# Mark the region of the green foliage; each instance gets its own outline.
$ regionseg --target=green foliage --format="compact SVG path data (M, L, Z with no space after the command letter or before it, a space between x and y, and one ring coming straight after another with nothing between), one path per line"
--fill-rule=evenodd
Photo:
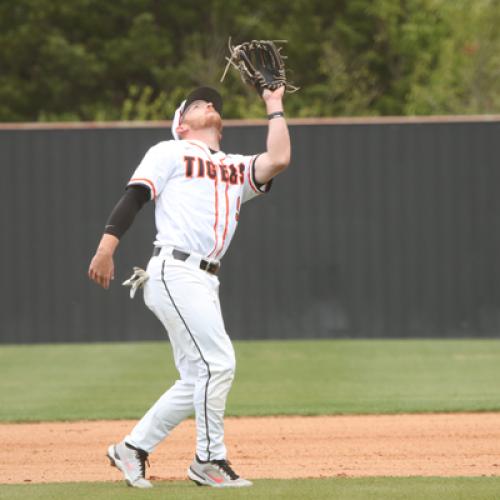
M413 82L409 98L404 111L409 114L441 114L458 113L469 114L496 113L500 112L500 88L498 84L500 73L500 33L498 29L500 22L500 10L497 0L460 0L452 2L445 2L442 7L442 14L448 21L451 36L442 37L438 57L433 63L433 71L428 73L426 77Z
M222 85L218 83L224 67L229 36L235 43L258 38L290 40L283 50L289 58L289 78L302 89L287 100L287 111L290 117L455 113L500 113L500 89L497 84L500 65L500 11L497 0L288 0L265 2L259 0L185 0L181 3L153 0L15 0L0 0L0 121L73 120L134 120L169 119L187 91L200 84L218 86L226 100L225 114L227 118L264 117L264 109L253 90L244 85L233 70Z

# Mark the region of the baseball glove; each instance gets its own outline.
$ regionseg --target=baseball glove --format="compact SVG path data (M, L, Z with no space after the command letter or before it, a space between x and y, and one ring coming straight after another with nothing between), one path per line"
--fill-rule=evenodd
M261 96L264 89L275 90L283 85L289 93L294 92L299 89L287 81L284 61L285 57L281 53L281 47L276 46L275 41L261 40L254 40L240 44L235 46L231 45L231 39L229 39L229 45L230 57L226 57L227 63L221 82L223 81L230 66L232 66L238 70L244 82L254 87ZM276 42L277 43L286 43L284 39Z

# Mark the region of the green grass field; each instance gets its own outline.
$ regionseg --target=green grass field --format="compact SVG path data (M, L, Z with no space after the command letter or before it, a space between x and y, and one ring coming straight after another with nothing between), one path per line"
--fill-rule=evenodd
M250 415L300 414L304 415L458 411L500 411L500 340L323 340L319 341L285 341L235 342L238 363L236 380L228 402L228 415ZM176 378L168 342L18 346L0 346L0 421L9 422L24 421L138 418ZM315 499L384 500L393 499L432 500L437 499L500 500L500 477L474 478L381 478L302 480L258 480L252 489L237 491L219 491L196 487L188 482L158 482L153 490L141 491L125 487L123 483L89 483L0 485L0 499L61 499L167 498L184 500L217 498L240 499Z
M149 490L140 490L128 488L122 483L68 483L37 485L12 485L0 487L0 499L19 500L32 499L55 500L53 499L112 500L125 499L208 500L212 499L229 500L269 500L273 499L294 500L452 500L498 500L500 496L500 478L352 478L354 479L257 480L252 488L237 490L219 490L197 487L188 481L176 482L156 482L154 488Z
M228 415L251 415L298 414L302 415L333 414L500 410L500 340L350 340L326 341L283 341L235 342L238 363L236 379L228 402ZM168 342L19 346L0 346L0 421L20 421L137 418L164 392L177 377Z

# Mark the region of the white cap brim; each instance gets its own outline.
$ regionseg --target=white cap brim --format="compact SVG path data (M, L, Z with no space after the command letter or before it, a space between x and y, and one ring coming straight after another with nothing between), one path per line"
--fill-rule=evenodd
M172 135L176 141L180 139L176 131L180 123L180 119L183 112L186 101L187 100L184 100L175 112L171 128Z

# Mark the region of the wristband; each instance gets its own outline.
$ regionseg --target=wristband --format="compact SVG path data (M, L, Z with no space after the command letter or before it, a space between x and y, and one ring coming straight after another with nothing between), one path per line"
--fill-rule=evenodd
M278 111L267 115L268 120L270 120L274 118L283 117L285 116L283 111Z

